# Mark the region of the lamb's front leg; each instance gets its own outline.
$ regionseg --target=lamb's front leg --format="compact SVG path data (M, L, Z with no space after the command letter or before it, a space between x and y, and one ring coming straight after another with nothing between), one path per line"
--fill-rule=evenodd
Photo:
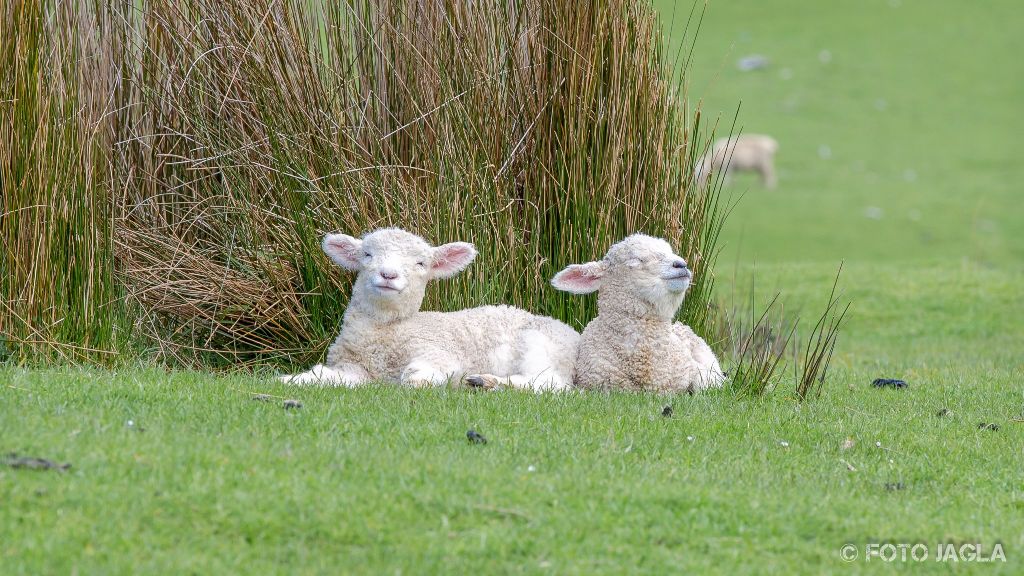
M561 391L571 388L571 381L555 374L542 373L538 374L515 374L503 377L490 374L474 374L465 376L465 381L469 386L486 390L498 389L507 387L528 390L537 392L550 391Z
M690 387L691 391L697 392L710 388L718 388L722 387L726 379L719 362L714 353L704 340L695 334L690 327L676 321L672 326L675 334L689 351L692 362L680 367L685 374L683 380L691 382Z
M335 386L356 387L371 380L369 373L359 365L347 363L332 367L321 364L316 365L308 371L293 375L287 375L279 377L280 381L290 384L303 385L312 384L316 385Z
M764 162L760 169L761 179L762 183L766 188L771 189L776 188L777 182L774 166L771 160Z
M419 388L442 386L446 385L449 381L456 381L462 378L462 371L458 362L452 359L427 357L428 358L419 358L410 362L402 372L400 378L401 384L408 386Z

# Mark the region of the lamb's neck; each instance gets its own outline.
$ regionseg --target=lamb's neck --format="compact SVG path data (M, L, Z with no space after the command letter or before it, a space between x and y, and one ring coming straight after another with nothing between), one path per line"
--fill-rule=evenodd
M599 317L622 332L645 332L652 330L670 329L674 319L651 313L639 313L634 309L606 309L599 308Z
M409 312L400 308L386 309L379 308L361 300L353 299L345 311L344 320L344 325L381 326L393 325L413 317L418 311Z
M386 325L395 323L414 316L419 310L422 300L422 294L407 292L396 298L379 298L366 289L365 283L358 279L353 287L352 295L345 313L346 322L350 318L366 323Z
M650 325L654 323L672 323L678 304L665 302L665 305L658 306L644 300L625 290L617 290L615 286L610 286L608 290L602 289L598 295L598 314L603 317L614 318L618 321L628 324L637 324Z

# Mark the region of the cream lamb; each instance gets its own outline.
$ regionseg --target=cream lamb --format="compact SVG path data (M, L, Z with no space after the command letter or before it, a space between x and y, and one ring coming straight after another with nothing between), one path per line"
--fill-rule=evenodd
M695 167L695 180L703 186L713 172L725 171L725 180L727 184L733 172L746 171L758 172L762 183L767 188L775 188L777 181L774 164L774 156L778 149L778 141L767 135L751 134L719 139L715 142L711 150L699 159Z
M508 306L485 306L453 312L419 311L429 280L453 276L468 265L478 254L471 243L456 242L433 247L420 237L400 229L390 228L376 231L359 239L343 234L327 234L322 249L341 267L358 272L339 336L328 351L326 363L301 374L281 378L289 382L354 386L371 381L389 381L417 387L441 385L462 380L473 386L491 388L504 385L535 390L556 390L570 387L579 334L564 323Z
M598 290L598 314L583 331L576 363L575 384L583 388L647 390L664 392L679 391L693 392L722 385L724 377L718 361L709 346L687 326L673 319L691 282L692 274L684 260L676 255L665 240L636 233L612 246L603 260L569 266L554 277L552 284L560 290L582 295Z

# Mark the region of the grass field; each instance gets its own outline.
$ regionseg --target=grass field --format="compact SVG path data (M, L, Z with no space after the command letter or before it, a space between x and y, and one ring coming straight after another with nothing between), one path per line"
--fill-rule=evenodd
M729 190L743 197L727 223L717 273L721 298L741 302L754 272L759 301L781 289L789 310L816 318L840 261L845 261L840 285L854 302L822 398L799 405L787 387L764 399L739 398L726 391L697 396L476 394L457 390L418 391L379 387L354 390L290 389L261 376L212 376L139 367L118 371L0 368L0 453L15 452L73 464L68 473L0 468L0 573L609 573L850 573L913 569L1009 574L1024 571L1024 370L1020 299L1024 270L1024 212L1016 201L1024 171L1015 137L1024 130L1024 86L1017 79L1024 13L1011 0L972 5L947 0L838 2L719 0L709 6L694 53L690 96L704 96L704 113L722 112L726 128L740 99L743 131L770 133L780 141L778 190L766 191L742 177ZM986 555L999 542L1008 561L986 564L935 562L938 542L980 543ZM931 555L925 563L864 561L866 544L925 542ZM772 60L766 71L739 72L735 59L756 52ZM906 378L906 390L876 390L869 385L879 375ZM299 410L249 399L254 392L301 400ZM838 552L846 542L858 546L858 561L843 563ZM488 438L486 446L466 442L471 427ZM685 13L678 13L670 33L677 39ZM674 3L660 2L668 20Z
M697 396L473 394L460 391L421 391L372 387L352 391L293 389L250 379L153 372L4 372L17 388L4 391L4 446L73 464L69 473L0 470L4 573L286 573L514 573L815 572L849 570L837 557L844 542L895 541L1003 543L1010 562L990 569L1015 572L1022 547L1021 425L1008 422L1020 404L1014 375L1005 370L919 369L910 374L913 388L903 392L873 390L863 385L874 373L844 370L823 398L799 408L782 394L763 401L740 400L724 392ZM285 411L278 402L256 402L247 393L254 390L302 400L303 408ZM490 442L477 446L465 440L468 428L481 432ZM978 430L979 421L1000 423L1000 431ZM665 404L675 407L671 418L660 415ZM934 416L941 407L953 411L947 418ZM857 445L840 449L847 437Z

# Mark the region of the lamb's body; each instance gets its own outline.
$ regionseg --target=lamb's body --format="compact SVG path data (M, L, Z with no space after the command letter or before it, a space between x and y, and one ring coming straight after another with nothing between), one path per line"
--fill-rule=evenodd
M724 171L726 183L734 172L746 171L757 172L760 176L762 184L768 188L774 188L777 183L774 164L774 157L779 145L775 139L767 135L749 134L720 139L715 142L711 150L698 160L695 170L695 179L703 185L713 172Z
M653 318L633 318L605 312L593 319L584 330L577 357L575 385L583 388L596 389L615 388L667 392L683 390L696 391L721 384L721 368L711 348L685 324Z
M563 389L571 385L579 333L559 321L507 306L486 306L454 312L419 311L429 279L450 277L470 263L477 253L471 244L457 242L433 248L420 237L398 229L383 229L358 239L342 234L326 236L323 249L342 267L359 271L339 336L328 352L326 365L317 365L307 372L284 378L291 383L318 383L353 386L371 381L388 381L413 386L430 386L465 380L474 386L495 387L503 384L536 390Z
M685 264L663 240L635 234L613 246L604 260L568 267L553 280L555 287L577 293L586 293L598 288L598 315L585 328L580 342L576 365L575 384L583 388L607 389L612 388L666 392L677 391L697 391L722 385L724 378L719 362L708 345L687 326L672 319L681 303L692 276Z
M572 380L572 371L579 335L570 327L553 319L534 315L518 308L506 306L485 306L454 312L418 312L408 317L382 324L373 317L352 308L346 313L342 331L328 352L326 366L342 372L354 365L362 367L366 379L408 384L418 386L435 384L450 379L455 382L468 375L490 375L499 380L511 380L513 385L541 388L565 388Z

